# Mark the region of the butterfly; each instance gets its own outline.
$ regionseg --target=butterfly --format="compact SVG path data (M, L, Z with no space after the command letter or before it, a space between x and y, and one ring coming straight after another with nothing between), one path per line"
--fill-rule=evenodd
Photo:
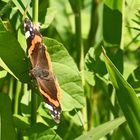
M60 102L60 98L61 92L60 87L53 72L52 67L51 59L46 46L42 43L43 39L41 34L39 30L39 25L36 25L31 22L28 18L25 18L24 23L25 36L27 43L27 50L32 67L31 71L31 75L36 79L39 90L42 96L44 97L45 105L49 110L56 123L59 123L60 121L61 107Z

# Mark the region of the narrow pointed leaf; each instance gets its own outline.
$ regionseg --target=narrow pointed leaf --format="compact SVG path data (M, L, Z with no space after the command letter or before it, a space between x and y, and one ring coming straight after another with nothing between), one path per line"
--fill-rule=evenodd
M138 99L134 90L128 82L126 81L118 70L108 57L103 49L104 60L112 83L115 88L116 92L116 95L118 99L118 101L126 119L133 134L136 139L140 139L140 100Z
M98 126L97 127L92 129L88 132L83 135L82 135L79 137L74 140L98 140L107 134L111 132L109 131L111 131L116 128L120 125L125 122L125 118L123 117L119 117L121 118L118 118L112 121L110 121Z

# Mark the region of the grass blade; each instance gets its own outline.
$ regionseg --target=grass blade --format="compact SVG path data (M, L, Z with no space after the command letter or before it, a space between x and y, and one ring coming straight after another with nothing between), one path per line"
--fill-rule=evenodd
M128 82L126 81L118 70L108 57L105 52L105 50L103 50L104 59L108 72L110 76L110 79L112 83L115 88L116 92L116 95L118 99L118 101L126 119L133 134L136 139L140 139L140 102L136 95L135 91L134 90Z
M77 138L76 140L100 140L98 139L104 136L109 133L111 133L109 132L116 128L120 125L125 122L125 118L123 117L119 117L121 118L118 118L112 121L107 122L97 127L90 130L90 131L83 135Z

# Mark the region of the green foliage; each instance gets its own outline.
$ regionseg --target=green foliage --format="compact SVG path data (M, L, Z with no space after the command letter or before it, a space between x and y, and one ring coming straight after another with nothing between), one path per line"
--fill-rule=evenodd
M139 111L140 109L140 105L139 107L140 102L136 95L136 94L133 88L127 83L119 72L109 59L105 53L104 51L104 57L107 69L109 73L111 81L112 81L114 88L115 86L116 92L116 96L118 97L118 101L127 120L132 131L136 139L139 139L140 137L140 115ZM125 98L125 103L124 101Z
M108 122L105 123L97 127L92 129L85 134L80 136L79 138L76 138L76 140L86 140L84 139L88 140L92 140L91 139L97 140L107 134L108 134L109 131L111 131L117 127L124 122L125 122L125 118L123 117L119 117L121 118L117 118L112 121ZM94 134L96 135L93 135Z
M120 140L129 139L133 140L140 139L140 103L139 99L140 83L140 68L139 63L140 53L139 49L140 43L140 16L139 1L108 0L101 1L95 0L91 0L87 1L81 0L74 1L56 0L51 1L47 0L21 1L14 0L10 1L4 0L0 2L0 92L0 139L5 140L53 140L75 140L94 140L98 139L113 140ZM56 124L50 115L48 109L44 108L44 101L37 88L37 84L30 75L31 64L28 58L26 41L23 28L23 21L26 16L34 22L41 22L40 30L43 36L43 43L45 44L52 61L53 71L57 79L61 89L61 102L62 110L60 123Z
M0 65L5 69L11 74L23 82L25 82L29 81L29 77L27 71L29 71L29 66L25 56L25 52L21 49L19 44L14 35L15 34L5 30L3 23L2 25L2 21L0 21L1 22L0 31L0 45L1 49L0 53L1 59L1 63ZM17 63L12 63L15 62Z
M0 126L1 130L0 128L1 132L0 135L1 139L6 140L10 139L15 140L16 140L16 134L13 122L12 114L11 109L11 102L8 96L3 93L0 93ZM6 106L5 104L6 102Z
M111 1L113 2L111 2L107 0L106 0L104 4L103 15L103 33L104 41L105 41L111 44L117 45L118 44L119 46L121 39L122 23L122 12L121 14L122 8L121 9L123 2L124 1L118 1L118 2L114 0ZM108 32L109 30L109 34Z

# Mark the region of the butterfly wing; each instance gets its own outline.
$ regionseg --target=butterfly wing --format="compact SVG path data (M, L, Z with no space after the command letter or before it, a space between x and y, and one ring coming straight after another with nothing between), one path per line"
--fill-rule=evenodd
M38 52L36 66L33 68L32 73L36 79L39 87L39 89L44 98L45 99L47 108L49 109L53 117L56 122L59 122L60 118L61 109L60 104L60 88L58 84L56 79L51 70L51 62L49 62L50 58L48 60L48 53L46 51L45 46L41 44L39 47Z
M36 46L39 46L41 44L42 40L42 36L38 30L36 29L39 27L35 27L32 23L27 17L24 22L25 38L26 36L27 44L27 48L28 54L33 68L34 67L36 66L38 51L38 47ZM35 54L32 54L33 53Z
M25 35L25 36L27 40L27 44L28 48L27 48L29 56L32 66L33 69L31 71L32 75L34 76L37 81L39 89L46 103L45 105L50 111L52 116L57 123L60 121L61 106L60 105L60 88L54 75L52 69L51 60L46 47L43 43L42 45L42 36L39 31L38 28L35 27L30 20L26 18L24 23Z

